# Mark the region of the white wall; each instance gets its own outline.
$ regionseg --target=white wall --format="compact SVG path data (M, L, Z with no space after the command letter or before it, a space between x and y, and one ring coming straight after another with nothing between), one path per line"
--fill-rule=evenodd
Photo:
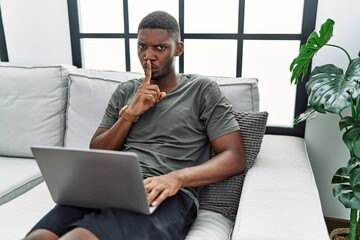
M307 122L305 137L308 147L309 155L319 190L323 208L324 216L331 217L349 219L349 211L345 209L338 199L333 197L331 180L333 175L338 168L345 166L349 157L348 151L341 138L342 135L338 127L338 122L340 118L336 115L330 114L326 114ZM316 29L320 29L321 24L325 22L328 17L335 21L333 36L329 42L341 46L347 50L352 58L356 58L357 54L360 50L360 0L319 0ZM332 63L341 68L346 68L348 61L346 56L341 50L334 48L323 48L313 61L313 66Z
M0 0L9 61L18 63L45 64L59 63L72 64L71 46L68 19L67 6L67 0Z
M71 49L66 0L0 0L10 62L40 64L63 63L72 64ZM330 183L332 176L337 169L345 164L348 158L348 152L341 140L341 135L338 129L338 117L333 115L324 115L307 123L305 138L308 144L309 155L319 190L325 216L346 219L350 218L348 212L332 195L332 187ZM327 18L331 18L335 21L334 36L330 42L344 46L354 58L360 49L360 5L360 0L319 0L316 30ZM319 53L312 63L317 64L323 64L331 62L339 66L344 67L347 61L346 57L338 50L329 49Z

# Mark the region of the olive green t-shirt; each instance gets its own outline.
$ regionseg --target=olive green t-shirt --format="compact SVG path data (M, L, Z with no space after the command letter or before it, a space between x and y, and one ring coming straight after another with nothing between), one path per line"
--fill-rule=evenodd
M239 130L239 127L232 112L232 106L221 91L217 83L209 78L197 75L181 75L180 82L176 88L169 92L164 99L159 102L153 107L141 114L137 122L133 124L122 150L138 153L140 164L144 177L163 175L171 171L200 164L208 160L211 154L211 141L226 134ZM110 100L104 116L100 125L101 128L109 128L118 120L119 116L118 112L123 106L131 104L137 90L143 79L134 79L119 84L112 96ZM197 188L182 189L191 196L198 206L197 197Z

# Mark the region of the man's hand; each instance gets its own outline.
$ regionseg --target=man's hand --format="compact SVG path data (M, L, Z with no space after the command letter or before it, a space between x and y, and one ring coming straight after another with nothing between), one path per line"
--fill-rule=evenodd
M152 72L151 67L151 63L148 59L146 67L145 76L145 77L142 83L139 87L137 91L136 95L133 101L129 107L127 111L129 111L131 115L136 116L137 116L146 111L150 108L152 107L158 102L165 98L166 94L165 92L161 92L157 84L151 84L151 80Z
M174 195L178 192L181 187L181 179L175 172L171 172L169 173L161 176L151 177L148 178L143 181L144 183L145 189L148 194L148 203L152 206L156 206L158 205L165 200L165 199Z

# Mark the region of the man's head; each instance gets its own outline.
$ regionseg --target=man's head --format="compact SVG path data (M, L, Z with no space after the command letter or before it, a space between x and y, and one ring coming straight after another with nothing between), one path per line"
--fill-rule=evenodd
M145 71L147 61L151 61L151 70L152 80L158 80L169 77L175 76L175 58L183 53L183 42L180 41L180 29L177 21L174 17L167 13L162 11L156 11L149 14L143 18L138 27L138 57Z
M142 29L162 29L167 31L170 35L176 42L180 41L180 29L179 25L177 21L173 16L166 12L162 11L155 11L145 16L140 23L138 27L138 32Z

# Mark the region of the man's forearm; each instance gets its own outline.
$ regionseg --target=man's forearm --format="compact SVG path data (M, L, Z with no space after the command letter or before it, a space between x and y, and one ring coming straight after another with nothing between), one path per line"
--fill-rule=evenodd
M90 148L96 149L117 150L121 150L133 123L121 118L109 129L103 128L99 128L95 133L90 143Z
M181 187L192 187L208 185L214 183L221 181L241 172L245 170L245 164L243 164L240 158L241 156L236 155L233 151L226 151L217 155L203 164L192 167L181 169L168 174L176 174L179 179L181 179Z

